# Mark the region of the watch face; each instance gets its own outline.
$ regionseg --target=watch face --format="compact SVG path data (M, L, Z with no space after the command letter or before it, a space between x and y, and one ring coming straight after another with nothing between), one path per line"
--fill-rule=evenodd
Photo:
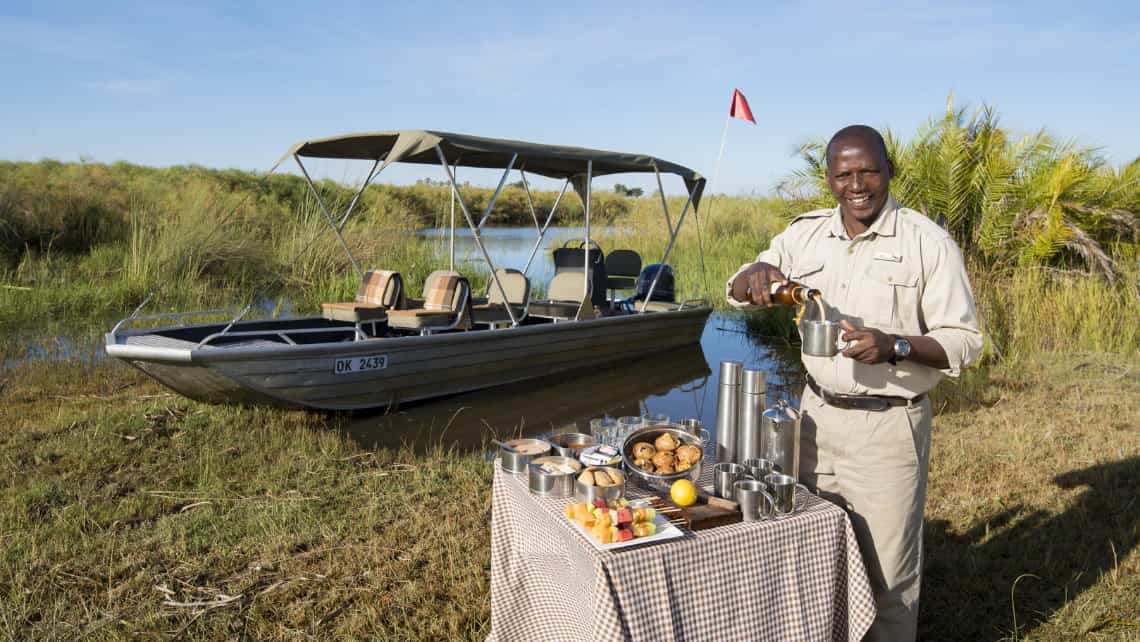
M897 357L903 359L907 358L909 356L911 349L911 344L907 340L900 338L895 341L894 348Z

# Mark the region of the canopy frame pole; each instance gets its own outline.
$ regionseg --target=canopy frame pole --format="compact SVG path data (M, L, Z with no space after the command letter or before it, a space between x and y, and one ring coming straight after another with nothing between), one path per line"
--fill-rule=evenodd
M566 179L542 227L538 232L537 239L525 266L523 270L524 275L527 274L548 229L553 219L556 210L567 188L570 184L570 179Z
M317 191L314 183L306 168L303 164L298 154L292 154L295 160L302 172L305 178L310 191L317 201L327 221L337 238L358 277L363 279L363 273L351 251L341 232L338 228L322 198Z
M454 183L451 184L450 219L449 256L449 271L455 272L455 204L457 192ZM457 169L459 158L458 156L452 166L452 171L453 175L457 175Z
M442 148L437 144L435 149L465 218L472 231L474 240L490 270L491 279L499 291L504 302L513 327L517 327L519 323L512 305L499 278L492 261L482 241L479 231L464 199L458 188ZM507 169L507 174L511 170L517 157L516 153L512 158L510 165ZM496 192L488 206L488 212L498 194Z
M537 232L540 228L530 188L524 170L525 164L519 167L519 170L521 179L527 200L529 211L531 213Z
M354 195L347 207L338 225L338 229L342 231L355 207L359 198L372 181L379 173L377 169L382 159L377 158L372 167L368 175L358 190Z
M670 217L666 198L663 187L662 178L655 162L653 165L654 171L659 189L659 193L661 198L664 214L667 226L667 231L671 232L673 228Z
M478 224L477 230L480 230L489 217L495 204L505 185L506 181L518 158L518 154L514 152L507 167L502 176L496 189L488 203L481 219Z
M590 290L591 277L590 262L590 222L592 194L592 159L587 161L587 169L585 187L585 200L584 204L585 224L584 267L584 291L592 306L592 294ZM585 299L579 306L575 319L579 320L581 316L582 308L586 303Z
M679 219L676 227L671 233L670 239L653 280L640 309L639 313L645 313L659 280L664 267L672 250L690 205L697 187L695 184L693 189L688 191L688 197Z

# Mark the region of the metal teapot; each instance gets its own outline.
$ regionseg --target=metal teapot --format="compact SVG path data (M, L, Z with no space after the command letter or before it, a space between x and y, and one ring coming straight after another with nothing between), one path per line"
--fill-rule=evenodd
M799 454L801 423L801 415L799 411L788 406L786 401L782 399L774 406L764 411L761 422L761 457L774 462L775 470L799 479Z

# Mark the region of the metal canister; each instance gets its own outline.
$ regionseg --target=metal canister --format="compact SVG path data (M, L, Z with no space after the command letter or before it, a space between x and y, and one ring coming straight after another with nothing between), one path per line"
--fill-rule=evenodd
M737 463L738 429L743 363L735 361L722 361L720 367L720 377L717 406L717 450L716 454L718 462L730 462Z
M761 457L761 420L765 406L766 378L764 370L743 370L743 380L741 388L741 397L740 418L738 426L738 445L736 454L739 464L751 459Z
M781 399L775 405L764 412L761 421L761 457L774 462L775 470L799 479L799 450L801 423L799 411L788 406L785 400Z

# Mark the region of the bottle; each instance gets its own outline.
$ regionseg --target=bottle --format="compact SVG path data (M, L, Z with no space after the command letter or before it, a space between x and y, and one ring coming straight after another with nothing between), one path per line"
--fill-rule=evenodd
M821 296L821 291L807 286L791 280L783 282L772 282L770 291L773 303L787 305L798 305Z
M740 403L741 399L741 382L743 367L743 363L735 361L722 361L720 368L720 379L717 404L717 441L716 458L718 462L729 462L736 463Z
M747 460L762 457L761 440L761 418L765 411L766 391L766 375L764 371L744 369L741 389L741 397L740 420L738 428L738 443L736 454L737 463L744 464Z

